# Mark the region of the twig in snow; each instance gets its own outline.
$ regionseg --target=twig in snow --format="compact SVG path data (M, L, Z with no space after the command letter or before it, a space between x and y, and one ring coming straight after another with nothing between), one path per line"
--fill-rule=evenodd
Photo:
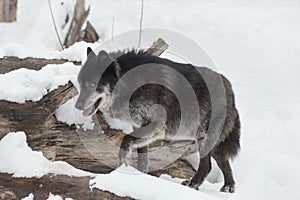
M53 13L50 0L48 0L49 7L52 18L52 19L54 26L57 37L62 49L63 51L64 49L64 48L58 33L55 21L53 14Z
M115 19L113 15L112 23L111 36L111 40L113 43L114 39L114 27Z
M138 47L140 48L141 45L142 31L143 15L144 13L143 14L144 10L144 0L141 0L141 10L140 21L139 34L139 38Z

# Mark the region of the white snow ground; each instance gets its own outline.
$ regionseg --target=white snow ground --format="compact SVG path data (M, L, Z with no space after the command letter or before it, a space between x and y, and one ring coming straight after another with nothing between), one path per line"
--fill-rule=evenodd
M300 177L298 168L300 152L299 148L300 140L297 124L299 120L300 104L300 94L298 88L300 84L299 74L300 56L300 1L296 0L230 0L226 1L218 0L204 1L206 0L166 1L153 0L145 2L144 18L143 27L148 28L163 28L176 31L189 37L202 46L211 58L219 71L227 76L231 81L235 90L237 105L240 112L242 124L242 150L239 157L233 162L234 173L237 184L236 194L224 194L217 192L221 185L218 170L214 170L210 175L198 192L202 199L234 199L253 200L268 199L272 200L291 199L300 199L300 194L297 190L300 183ZM47 1L31 0L19 1L18 8L18 21L14 23L0 23L0 57L6 56L58 58L67 58L73 60L81 60L88 45L84 43L80 43L61 52L55 34L48 7ZM138 28L139 24L140 1L136 0L101 1L89 0L88 3L92 5L89 19L104 40L111 36L112 19L115 19L114 35ZM110 176L122 183L113 187L108 186L108 190L117 193L126 185L126 191L120 191L125 195L142 195L135 186L127 183L122 177L126 177L115 172L109 175L99 175L96 180L99 187L109 184ZM67 30L61 28L64 22L64 16L66 12L72 13L72 2L65 0L65 4L61 6L60 1L51 1L59 32L63 37ZM1 172L5 172L19 174L18 170L4 163L15 163L4 155L12 149L1 149L0 155L4 156L5 162L1 161ZM30 98L37 101L45 91L41 90L29 97L21 95L12 96L12 101L21 101ZM162 180L142 175L141 184L150 180L154 182L159 186L166 184ZM157 195L153 199L164 199L164 193L151 185L146 186ZM6 84L1 74L0 81L1 96L4 87L11 86ZM17 148L16 157L26 154L27 150ZM187 191L181 187L168 185L172 190ZM37 175L42 175L41 169L38 165ZM46 85L45 89L51 89L55 85ZM19 77L14 82L18 82L25 77ZM89 46L97 47L98 43ZM139 196L142 200L148 197ZM1 144L6 141L3 137ZM30 175L35 172L27 171ZM43 160L39 154L38 159Z
M151 200L158 199L169 199L180 200L184 199L193 200L199 199L216 200L221 199L212 195L201 192L195 190L167 180L157 178L140 172L132 167L126 167L123 165L117 169L107 175L99 175L94 179L90 181L91 187L93 188L97 188L108 191L112 191L116 194L120 196L128 196L132 197L136 199Z

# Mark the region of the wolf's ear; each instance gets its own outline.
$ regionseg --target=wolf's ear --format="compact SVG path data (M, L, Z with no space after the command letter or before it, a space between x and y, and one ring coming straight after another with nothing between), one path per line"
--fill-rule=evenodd
M114 60L113 59L106 51L102 50L98 53L98 62L100 63L104 63L102 62L107 63L111 64L110 63Z
M87 49L87 56L91 55L95 56L95 54L91 48L89 46Z
M101 60L106 60L107 58L111 58L110 57L106 51L102 50L98 53L98 58L101 62Z

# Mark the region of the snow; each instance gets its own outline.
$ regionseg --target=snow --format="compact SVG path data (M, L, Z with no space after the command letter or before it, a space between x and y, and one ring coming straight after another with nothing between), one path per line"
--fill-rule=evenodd
M76 95L58 108L55 112L55 117L56 115L57 120L65 123L69 125L75 124L75 125L79 126L80 124L83 129L88 129L92 130L94 127L94 122L92 116L85 117L82 115L82 111L79 110L74 107L75 105L75 103L78 97L78 95Z
M41 177L46 174L56 174L74 176L79 176L77 177L86 176L92 176L92 173L87 172L77 169L65 162L60 161L56 161L52 162L45 158L41 152L33 151L28 145L26 141L26 136L24 132L11 132L4 136L0 141L0 173L8 173L13 174L14 177L28 177L26 178L35 177Z
M208 54L219 71L229 78L235 91L237 106L241 115L242 129L242 149L239 156L232 162L234 175L237 183L236 193L228 195L218 192L223 180L220 171L214 162L212 171L197 193L178 184L181 180L173 179L164 175L158 179L144 174L132 175L120 173L120 168L108 175L98 175L94 184L113 192L144 199L153 198L163 199L167 194L176 197L182 194L199 196L204 199L222 199L265 200L300 199L298 188L300 178L299 171L300 139L298 127L300 107L299 78L300 32L300 2L296 0L230 0L226 1L218 0L204 1L206 0L166 1L153 0L145 2L143 27L148 28L163 28L178 32L197 42ZM87 0L91 7L89 19L100 35L100 40L94 44L78 43L62 51L56 37L50 15L47 1L27 0L18 2L18 21L13 23L0 23L0 57L4 56L62 58L79 61L86 59L85 54L86 47L90 46L94 49L104 49L109 51L125 47L122 44L103 42L109 40L112 34L112 21L114 17L114 36L139 28L140 1L119 0L115 1L105 0L101 1ZM0 76L0 98L20 103L29 100L37 101L50 90L70 80L74 81L79 68L69 63L57 66L48 66L38 72L33 72L23 69ZM41 176L49 170L49 162L40 153L31 151L25 142L25 136L20 133L10 133L0 141L0 171L22 176ZM57 110L56 117L67 124L79 123L88 129L92 127L92 119L81 118L81 114L72 107L75 97ZM62 6L59 1L51 1L59 33L63 37L66 33L64 21L65 13L72 14L72 1L64 0ZM25 162L24 169L18 169L19 159L27 161L24 157L37 160L36 164ZM198 162L196 154L186 159L197 169ZM178 59L172 52L166 52L163 56L172 59ZM136 40L127 46L128 49L137 44ZM111 120L116 127L121 126L118 122ZM137 172L127 167L126 171ZM12 152L11 156L6 156L7 152ZM145 191L140 185L150 189ZM153 196L160 192L162 196ZM169 48L174 47L172 41ZM65 68L66 72L58 71ZM112 182L110 178L117 180ZM155 188L158 192L153 192Z
M90 181L91 188L98 188L107 191L112 191L116 194L123 197L128 196L136 199L151 200L166 199L170 199L170 197L175 200L190 199L188 200L199 199L216 200L220 198L218 198L195 190L181 185L142 173L132 167L123 165L109 174L100 174L94 179Z
M61 65L51 64L44 67L39 71L22 68L22 69L15 70L5 74L0 74L0 99L19 103L23 103L27 100L37 101L41 99L44 95L53 90L57 88L61 85L65 85L69 80L76 83L76 76L80 68L79 66L76 66L72 63L67 62ZM14 89L11 88L13 85Z
M27 197L22 198L21 200L34 200L34 196L31 192Z
M70 81L74 84L75 88L78 88L77 75L81 66L77 66L70 62L67 62L63 64L50 64L37 71L23 68L9 72L5 74L0 74L0 100L5 100L18 103L23 103L29 100L34 101L38 101L45 95L49 92L55 89L59 86L64 85ZM74 92L74 98L68 101L56 110L55 114L59 122L60 121L66 123L70 125L75 124L82 124L84 128L89 129L93 129L94 125L93 121L91 117L83 117L80 111L74 108L75 101L78 97ZM13 85L14 89L10 89Z
M48 198L46 199L49 200L63 200L63 198L61 196L52 194L53 193L50 193Z
M63 199L61 196L52 194L53 193L49 193L49 195L47 199L48 200L74 200L71 198L67 198ZM31 192L27 197L22 198L21 200L34 200L34 196Z
M67 198L63 199L61 196L52 194L53 193L49 193L49 198L48 196L47 200L74 200L71 198Z
M107 123L108 123L111 128L122 130L123 132L128 134L132 132L133 130L133 129L132 125L127 122L122 121L118 119L112 118L110 116L106 115L104 115L104 118Z

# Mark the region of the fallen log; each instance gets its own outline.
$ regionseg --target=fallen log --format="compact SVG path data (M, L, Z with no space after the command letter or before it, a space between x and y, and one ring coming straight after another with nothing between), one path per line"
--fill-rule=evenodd
M29 145L33 150L40 151L50 160L61 160L69 163L77 168L97 173L107 173L114 169L117 165L118 149L120 142L125 135L121 130L111 129L99 114L96 115L101 127L95 125L95 129L85 131L77 130L75 126L69 126L63 123L57 121L53 114L56 109L72 97L73 91L72 83L69 83L49 93L38 102L27 101L23 104L16 103L3 100L0 101L0 138L4 137L9 132L24 130L27 136L27 141ZM150 168L151 171L167 169L172 162L176 160L172 155L177 154L179 158L184 156L191 152L186 151L191 144L190 141L180 143L170 143L165 141L161 141L150 146L149 158ZM181 178L191 177L194 172L190 165L187 164L184 166L189 168L186 175ZM132 163L136 163L136 154L134 154ZM174 163L172 167L176 167L176 163ZM175 170L172 176L176 176ZM160 156L165 154L165 157Z
M109 192L96 189L91 190L89 187L89 182L91 179L91 177L74 177L59 175L60 176L47 175L40 178L15 178L8 174L0 174L0 200L19 200L27 196L31 193L34 195L34 200L43 200L47 199L50 193L60 196L64 198L71 198L75 200L81 200L85 199L92 200L130 200L133 198L125 197L120 197L114 194Z
M10 56L12 57L8 57L0 58L0 74L8 73L8 72L22 68L24 68L34 70L39 70L43 67L49 64L62 64L66 62L71 62L65 59L51 59L37 58L27 57L29 58L19 59L21 58ZM73 63L76 65L80 65L82 63L74 61Z

